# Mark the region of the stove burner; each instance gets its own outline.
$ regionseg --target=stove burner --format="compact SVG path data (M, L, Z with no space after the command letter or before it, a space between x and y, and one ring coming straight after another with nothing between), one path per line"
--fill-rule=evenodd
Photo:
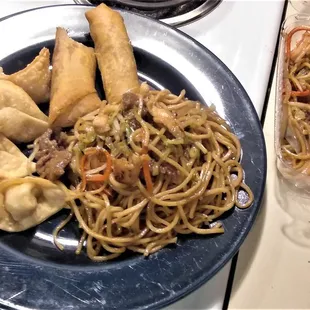
M218 6L222 0L73 0L79 4L88 4L99 5L100 3L104 3L113 8L127 10L141 14L150 17L154 19L158 19L172 26L180 26L189 23L211 12L214 8Z
M107 1L110 2L114 2L114 5L118 5L117 4L133 8L144 10L148 10L157 9L157 10L161 9L170 8L187 3L190 1L188 0L115 0L113 1ZM92 0L90 0L90 2L95 2ZM101 2L106 2L104 1L98 1Z

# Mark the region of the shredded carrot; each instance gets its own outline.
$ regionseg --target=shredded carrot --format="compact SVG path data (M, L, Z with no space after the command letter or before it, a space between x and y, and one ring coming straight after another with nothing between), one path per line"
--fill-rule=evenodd
M290 59L291 49L291 43L293 35L297 32L302 31L310 31L310 27L302 26L298 26L300 27L296 27L289 32L287 36L286 45L286 54L288 59Z
M106 160L106 166L103 176L102 174L86 175L86 179L87 181L98 182L103 182L107 180L108 180L112 170L112 158L109 152L108 152L104 149L97 149L98 151L96 152L102 152L105 154Z
M105 151L104 149L93 147L89 147L91 148L87 148L84 153L84 154L88 156L97 154L98 153L103 150Z
M105 174L100 174L86 175L86 179L87 181L96 182L103 182L107 180L110 174L110 173L111 172L106 169L104 173Z
M145 144L142 148L141 154L144 155L142 154L147 154L148 152L148 148Z
M310 27L302 26L298 26L300 27L296 27L289 32L287 36L286 43L286 56L288 60L289 61L290 61L291 53L291 43L293 35L297 32L302 31L310 31ZM292 91L290 96L303 97L310 95L310 90L306 90L302 91ZM299 44L301 43L300 41Z
M300 97L304 97L310 95L310 90L307 90L303 91L292 91L291 94L293 96Z
M107 180L108 180L112 170L112 158L109 152L102 148L90 148L85 151L85 152L81 159L80 166L82 182L81 186L81 190L84 191L86 187L87 181L96 182L103 182ZM87 175L87 170L86 172L85 166L88 156L94 155L99 153L103 152L106 158L106 167L103 175L99 174L91 175ZM107 193L111 195L111 194L108 190Z
M84 191L86 187L86 177L85 168L85 164L87 157L86 155L83 155L80 162L80 169L82 182L81 185L81 190Z
M154 192L153 191L153 186L150 169L149 164L150 164L150 160L148 155L142 155L142 161L144 177L146 183L147 191L150 193Z

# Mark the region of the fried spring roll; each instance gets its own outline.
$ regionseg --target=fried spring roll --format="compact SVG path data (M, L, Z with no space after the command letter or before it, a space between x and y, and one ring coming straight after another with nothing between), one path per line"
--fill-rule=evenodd
M95 45L95 52L102 78L107 101L111 104L119 102L123 94L129 90L134 91L139 89L139 83L136 64L134 57L133 50L125 26L122 16L117 12L111 9L104 4L100 4L99 6L86 12L85 14L90 26L90 33Z
M78 118L98 108L101 103L95 88L95 82L96 60L93 49L75 41L68 36L66 31L62 28L57 28L56 35L56 40L52 63L53 63L52 75L51 96L49 116L49 123L54 127L70 127L76 122Z

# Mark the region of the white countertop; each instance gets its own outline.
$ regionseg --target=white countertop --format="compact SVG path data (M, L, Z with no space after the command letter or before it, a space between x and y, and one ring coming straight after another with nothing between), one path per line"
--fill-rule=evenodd
M275 49L275 45L278 34L284 4L284 0L224 0L213 12L201 21L194 22L180 29L193 37L209 49L223 61L239 80L249 95L259 116L261 116L264 104L265 96Z
M274 80L267 111L264 127L268 158L268 171L265 196L263 205L254 226L240 250L229 307L230 309L310 309L310 200L304 198L290 186L282 182L278 175L275 161L274 140L275 81ZM287 11L287 15L295 14L294 9L289 5Z

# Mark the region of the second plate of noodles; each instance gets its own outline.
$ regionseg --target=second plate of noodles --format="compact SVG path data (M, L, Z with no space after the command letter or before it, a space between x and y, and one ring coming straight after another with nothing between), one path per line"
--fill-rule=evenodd
M309 60L310 27L307 25L296 25L291 27L289 18L283 25L282 39L280 49L280 55L278 69L278 80L279 88L277 113L276 146L278 158L278 167L283 176L297 185L301 187L309 187L309 178L310 170L309 161L310 157L309 150L310 146L308 137L309 133L309 101L310 95L309 72L310 65ZM288 23L287 27L284 26Z

